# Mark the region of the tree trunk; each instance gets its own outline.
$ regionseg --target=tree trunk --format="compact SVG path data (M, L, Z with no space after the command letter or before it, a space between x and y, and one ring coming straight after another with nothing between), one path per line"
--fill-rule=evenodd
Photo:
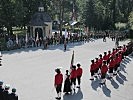
M113 24L112 22L114 30L115 28L116 16L116 0L113 0L113 10L112 8L113 12L113 20L112 18L113 22L112 20Z
M60 36L62 36L62 0L60 0L60 12L59 16L60 24L59 31L60 29Z

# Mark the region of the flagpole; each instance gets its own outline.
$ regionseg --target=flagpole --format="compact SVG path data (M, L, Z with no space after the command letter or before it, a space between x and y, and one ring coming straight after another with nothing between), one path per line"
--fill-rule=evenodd
M71 69L74 63L74 49L73 52L71 60L70 69Z

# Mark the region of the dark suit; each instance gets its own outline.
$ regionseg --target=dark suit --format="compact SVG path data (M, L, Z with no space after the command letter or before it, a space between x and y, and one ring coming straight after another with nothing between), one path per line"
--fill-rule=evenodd
M4 90L1 86L0 88L0 100L3 100L3 90Z
M18 96L14 93L11 93L10 96L10 100L18 100Z

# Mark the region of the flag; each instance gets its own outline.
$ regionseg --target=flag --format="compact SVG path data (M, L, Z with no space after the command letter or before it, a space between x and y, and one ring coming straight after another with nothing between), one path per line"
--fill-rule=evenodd
M67 33L67 29L65 29L65 39L68 38Z
M18 45L19 40L18 42L18 34L16 34L16 42Z
M26 42L27 44L28 40L28 36L26 31L25 43Z
M73 67L74 59L74 49L73 52L71 60L70 68L71 70L72 65Z
M36 43L39 39L39 36L37 32L36 41Z

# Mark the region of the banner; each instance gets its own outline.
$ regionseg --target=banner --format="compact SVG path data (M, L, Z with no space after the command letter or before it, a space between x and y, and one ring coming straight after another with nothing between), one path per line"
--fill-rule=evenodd
M18 45L19 40L18 42L18 34L16 34L16 42Z
M68 38L67 29L65 29L65 39Z
M26 31L26 35L25 40L27 44L28 41L28 36Z
M36 41L36 43L39 39L39 34L37 32Z

